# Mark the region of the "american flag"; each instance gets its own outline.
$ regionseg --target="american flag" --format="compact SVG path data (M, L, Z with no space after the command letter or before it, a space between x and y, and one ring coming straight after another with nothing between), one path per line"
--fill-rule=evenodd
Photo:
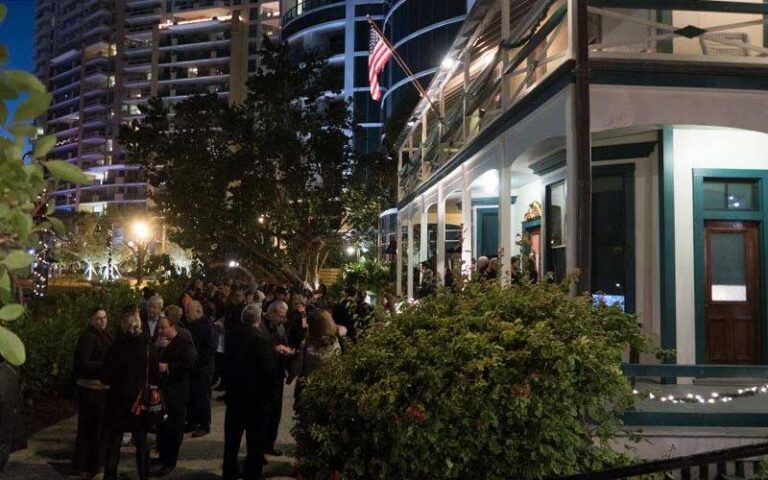
M392 56L392 52L385 41L381 37L375 28L371 27L370 31L369 54L368 62L369 72L369 80L371 97L375 101L379 101L381 97L381 90L379 85L378 76Z

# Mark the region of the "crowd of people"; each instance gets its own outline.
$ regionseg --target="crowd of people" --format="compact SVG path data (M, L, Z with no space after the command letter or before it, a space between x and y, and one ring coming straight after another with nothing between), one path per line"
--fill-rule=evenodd
M296 382L295 395L300 397L307 375L341 351L344 341L354 341L373 318L373 308L355 287L346 288L343 299L331 309L323 286L316 292L279 285L237 284L231 281L205 285L200 279L192 283L176 301L169 302L147 287L139 304L125 306L120 312L115 336L108 327L109 312L100 306L93 309L87 326L76 346L74 368L78 392L78 427L73 466L76 475L90 479L103 471L105 480L116 479L122 446L134 445L139 480L148 479L153 462L158 466L150 473L162 477L175 469L185 434L201 438L211 431L212 389L225 392L220 398L226 402L223 454L223 479L260 479L267 455L280 456L276 443L282 413L284 385ZM241 471L239 455L243 434L246 438L247 454ZM150 449L149 436L155 435L156 452Z

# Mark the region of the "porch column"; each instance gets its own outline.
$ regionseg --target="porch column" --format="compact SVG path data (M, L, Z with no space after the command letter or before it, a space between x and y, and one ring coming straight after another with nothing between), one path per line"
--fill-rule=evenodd
M574 74L576 83L570 88L571 100L567 105L566 125L567 173L566 189L567 219L567 241L566 264L568 272L579 270L579 281L573 293L591 290L591 149L588 34L587 11L586 0L569 0L568 4L571 52L575 61Z
M407 228L407 282L407 298L411 300L414 296L414 276L413 272L414 252L414 235L413 214L410 210L408 213Z
M444 280L446 271L445 265L446 253L445 245L446 233L446 212L443 186L441 182L438 186L437 223L437 233L436 237L437 241L436 252L436 273L441 284Z
M471 275L471 263L473 255L472 248L473 227L472 224L472 210L470 185L465 165L462 165L462 244L461 248L462 268L463 275Z
M511 164L507 159L506 139L502 138L501 147L501 157L499 167L499 258L500 265L499 272L499 278L502 285L508 285L510 278L510 259L512 254L511 215Z
M396 231L396 293L397 297L401 297L403 294L402 290L403 266L403 243L402 228L403 224L402 213L402 209L398 213Z
M422 196L419 208L421 209L420 252L420 262L424 262L429 260L428 256L429 254L429 243L428 232L429 218L426 203L426 199ZM421 278L419 280L421 283Z

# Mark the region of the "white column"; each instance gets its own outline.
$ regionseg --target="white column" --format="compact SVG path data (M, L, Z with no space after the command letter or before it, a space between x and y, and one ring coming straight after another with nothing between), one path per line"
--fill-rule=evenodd
M578 269L578 256L576 252L578 239L577 233L578 231L577 217L572 213L578 201L577 188L575 188L575 180L577 177L577 164L578 160L576 148L576 129L573 121L574 117L573 113L574 105L572 99L574 92L574 87L571 85L567 87L568 95L568 101L566 101L565 129L566 135L566 180L565 184L566 194L565 220L566 264L566 272L571 273Z
M509 38L510 32L510 19L511 15L510 10L511 6L511 2L507 0L501 0L501 5L500 9L501 13L501 35L502 43L506 42ZM508 82L506 76L503 76L501 84L502 110L505 110L512 103L510 98L511 94ZM505 48L501 47L501 56L502 72L505 71L509 62L509 53Z
M499 167L499 244L500 252L499 256L500 266L499 272L500 282L504 285L508 284L510 276L510 259L512 254L511 215L512 210L511 199L511 163L507 158L506 139L502 137L501 148L501 157Z
M414 277L413 273L414 251L414 236L413 213L409 211L408 215L407 226L407 280L407 295L408 299L412 299L414 296Z
M469 275L470 273L472 257L473 257L472 246L473 229L472 220L472 213L470 185L465 165L462 165L462 224L463 222L461 256L462 254L462 274Z
M397 222L396 241L397 248L396 249L396 295L400 298L403 294L402 290L403 268L403 244L402 227L403 225L402 210L398 214Z
M436 273L440 282L444 280L446 271L445 264L446 255L445 242L446 234L445 230L446 222L445 216L446 218L445 196L442 183L438 183L437 225L437 233L436 238L437 242L436 255Z

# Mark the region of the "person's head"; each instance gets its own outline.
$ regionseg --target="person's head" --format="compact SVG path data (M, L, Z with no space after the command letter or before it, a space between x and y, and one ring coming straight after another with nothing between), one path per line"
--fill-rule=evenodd
M344 291L346 296L351 299L357 298L358 290L355 286L347 286Z
M157 319L161 314L163 309L164 303L163 299L158 293L149 298L148 303L148 314L150 319Z
M227 298L230 294L231 290L229 285L225 283L219 286L218 291L219 295L223 298Z
M288 306L284 301L280 300L276 300L269 304L267 314L267 318L274 323L285 323L287 320Z
M482 271L489 267L489 258L485 256L482 256L477 259L477 269Z
M94 308L91 312L90 319L90 325L96 329L103 332L106 328L108 323L108 317L106 309L103 307L99 306Z
M198 301L193 300L189 302L185 305L184 312L185 318L191 322L195 322L202 318L204 314L204 310L202 304Z
M511 258L511 268L513 272L515 272L519 271L520 265L520 257L518 256L514 256L512 257Z
M309 341L315 343L327 343L334 340L338 331L337 326L332 317L331 313L326 310L322 309L314 312L309 316L307 334Z
M168 317L164 317L159 320L157 328L159 336L168 340L173 340L178 333L178 320L173 318Z
M142 288L142 296L144 300L147 300L157 293L151 288L147 286L146 286Z
M274 291L274 298L281 301L286 302L287 302L289 294L288 289L284 286L277 286Z
M299 311L303 309L307 304L306 297L300 294L294 294L291 299L291 303L293 310Z
M498 271L499 269L499 258L495 257L489 260L488 269L492 271Z
M121 310L120 325L120 329L122 333L131 337L139 337L142 333L142 324L137 305L131 304L126 306Z
M256 296L257 288L255 284L250 284L246 287L245 291L246 303L252 303L256 300Z
M202 279L198 278L194 280L194 285L197 290L203 290L204 286L204 282Z
M262 309L260 304L255 303L251 303L246 306L243 310L241 317L241 322L247 325L258 326L261 321L262 313Z
M233 293L230 296L230 303L235 306L240 306L245 304L245 296L242 292L238 291Z
M424 271L432 271L432 267L429 261L424 261L420 263L421 267L421 270Z
M164 309L164 316L171 318L173 323L178 323L180 320L184 312L181 307L174 305L170 305Z
M388 311L394 312L396 307L395 297L390 293L384 293L382 300L382 307Z

